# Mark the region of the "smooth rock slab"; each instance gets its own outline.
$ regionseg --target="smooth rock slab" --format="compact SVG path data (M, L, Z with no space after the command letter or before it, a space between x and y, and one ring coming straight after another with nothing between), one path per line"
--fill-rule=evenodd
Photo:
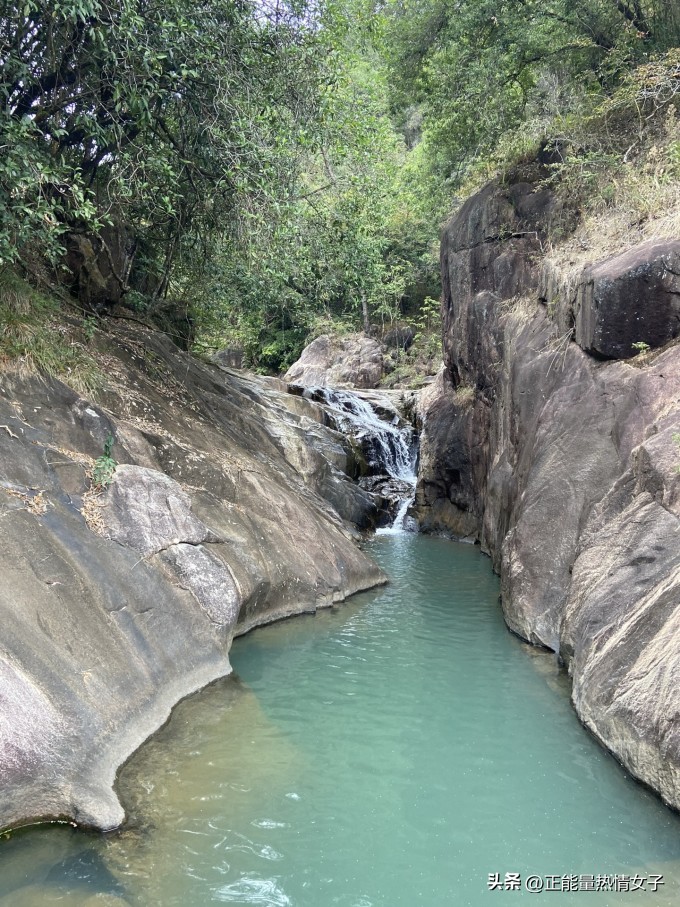
M180 543L195 545L219 539L191 512L191 499L176 481L160 471L139 466L122 464L117 468L107 494L108 500L104 513L108 537L140 552L144 557Z
M336 338L324 335L317 338L305 348L297 362L293 364L284 377L284 381L303 386L323 386L369 388L377 387L382 376L383 368L383 354L381 345L374 339L362 334Z
M235 625L244 599L234 577L228 566L212 555L201 545L193 545L182 543L170 547L164 552L165 558L173 567L178 576L192 593L214 623L231 633Z
M376 564L354 544L356 532L342 514L365 518L364 493L343 472L349 456L338 433L324 427L319 407L264 380L200 363L173 346L163 335L116 324L110 327L104 352L91 347L108 379L96 405L57 381L5 371L0 390L0 456L0 829L39 820L66 819L108 831L125 819L114 788L117 769L167 719L175 702L230 672L229 649L232 635L281 617L312 611L387 580ZM110 433L115 437L113 456L118 463L111 487L103 495L82 497L90 485L90 469Z

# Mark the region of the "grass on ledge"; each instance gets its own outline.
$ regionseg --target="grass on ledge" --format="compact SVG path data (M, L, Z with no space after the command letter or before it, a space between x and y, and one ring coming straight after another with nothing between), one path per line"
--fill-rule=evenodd
M26 374L38 374L58 378L82 396L93 398L104 384L104 377L95 360L76 336L76 330L59 317L59 305L56 300L39 292L10 268L0 270L0 370L7 371L11 370Z

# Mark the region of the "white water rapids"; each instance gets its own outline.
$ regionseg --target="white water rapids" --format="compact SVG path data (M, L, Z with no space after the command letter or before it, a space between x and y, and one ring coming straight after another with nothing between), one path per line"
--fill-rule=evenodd
M315 387L306 389L304 396L323 402L330 412L339 430L353 438L360 445L372 476L388 476L401 486L400 493L401 500L395 517L391 525L377 530L378 534L394 534L411 530L413 522L408 516L408 510L415 496L417 459L418 451L417 437L412 427L404 423L390 405L382 410L388 418L381 416L377 409L369 401L355 392L322 387Z

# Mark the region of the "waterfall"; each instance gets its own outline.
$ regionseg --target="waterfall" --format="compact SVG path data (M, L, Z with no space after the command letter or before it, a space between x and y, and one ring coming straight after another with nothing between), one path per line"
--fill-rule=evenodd
M384 527L376 529L376 534L398 534L404 532L416 530L415 521L408 517L408 509L414 500L416 483L414 477L411 494L403 499L400 505L394 520L390 527Z
M416 526L406 513L415 496L418 438L413 428L402 420L388 398L377 398L373 403L356 392L325 387L311 387L305 389L303 396L324 404L338 430L351 437L359 445L366 462L367 474L358 481L366 489L382 496L389 512L395 514L389 526L377 529L377 533L392 534L412 530Z

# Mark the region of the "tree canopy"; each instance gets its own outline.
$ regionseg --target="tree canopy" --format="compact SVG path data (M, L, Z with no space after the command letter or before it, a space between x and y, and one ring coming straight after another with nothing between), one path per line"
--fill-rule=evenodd
M256 205L273 173L289 182L295 175L295 148L311 140L305 131L319 106L323 67L316 65L314 25L292 6L224 0L147 2L143 0L28 0L4 5L0 18L1 130L4 153L0 174L3 209L0 253L5 261L21 253L22 239L35 235L51 244L65 230L119 218L133 225L142 242L155 250L161 283L169 260L177 255L183 240L199 241L228 230L245 208Z
M388 53L393 90L393 112L404 119L413 108L420 108L433 159L436 155L443 176L456 178L470 162L489 153L503 137L531 122L538 129L548 130L556 118L583 106L592 108L601 97L615 90L622 78L637 64L680 43L680 4L675 0L459 0L392 0L386 10L391 38Z
M39 256L61 269L66 236L98 236L104 249L111 231L124 231L127 255L118 278L124 302L147 315L169 299L188 310L198 345L241 344L254 366L274 371L288 364L311 332L417 315L420 304L437 294L436 241L452 195L479 162L492 158L502 144L555 132L566 117L606 99L632 70L680 43L680 10L677 0L349 0L98 0L0 0L0 267L27 264Z

